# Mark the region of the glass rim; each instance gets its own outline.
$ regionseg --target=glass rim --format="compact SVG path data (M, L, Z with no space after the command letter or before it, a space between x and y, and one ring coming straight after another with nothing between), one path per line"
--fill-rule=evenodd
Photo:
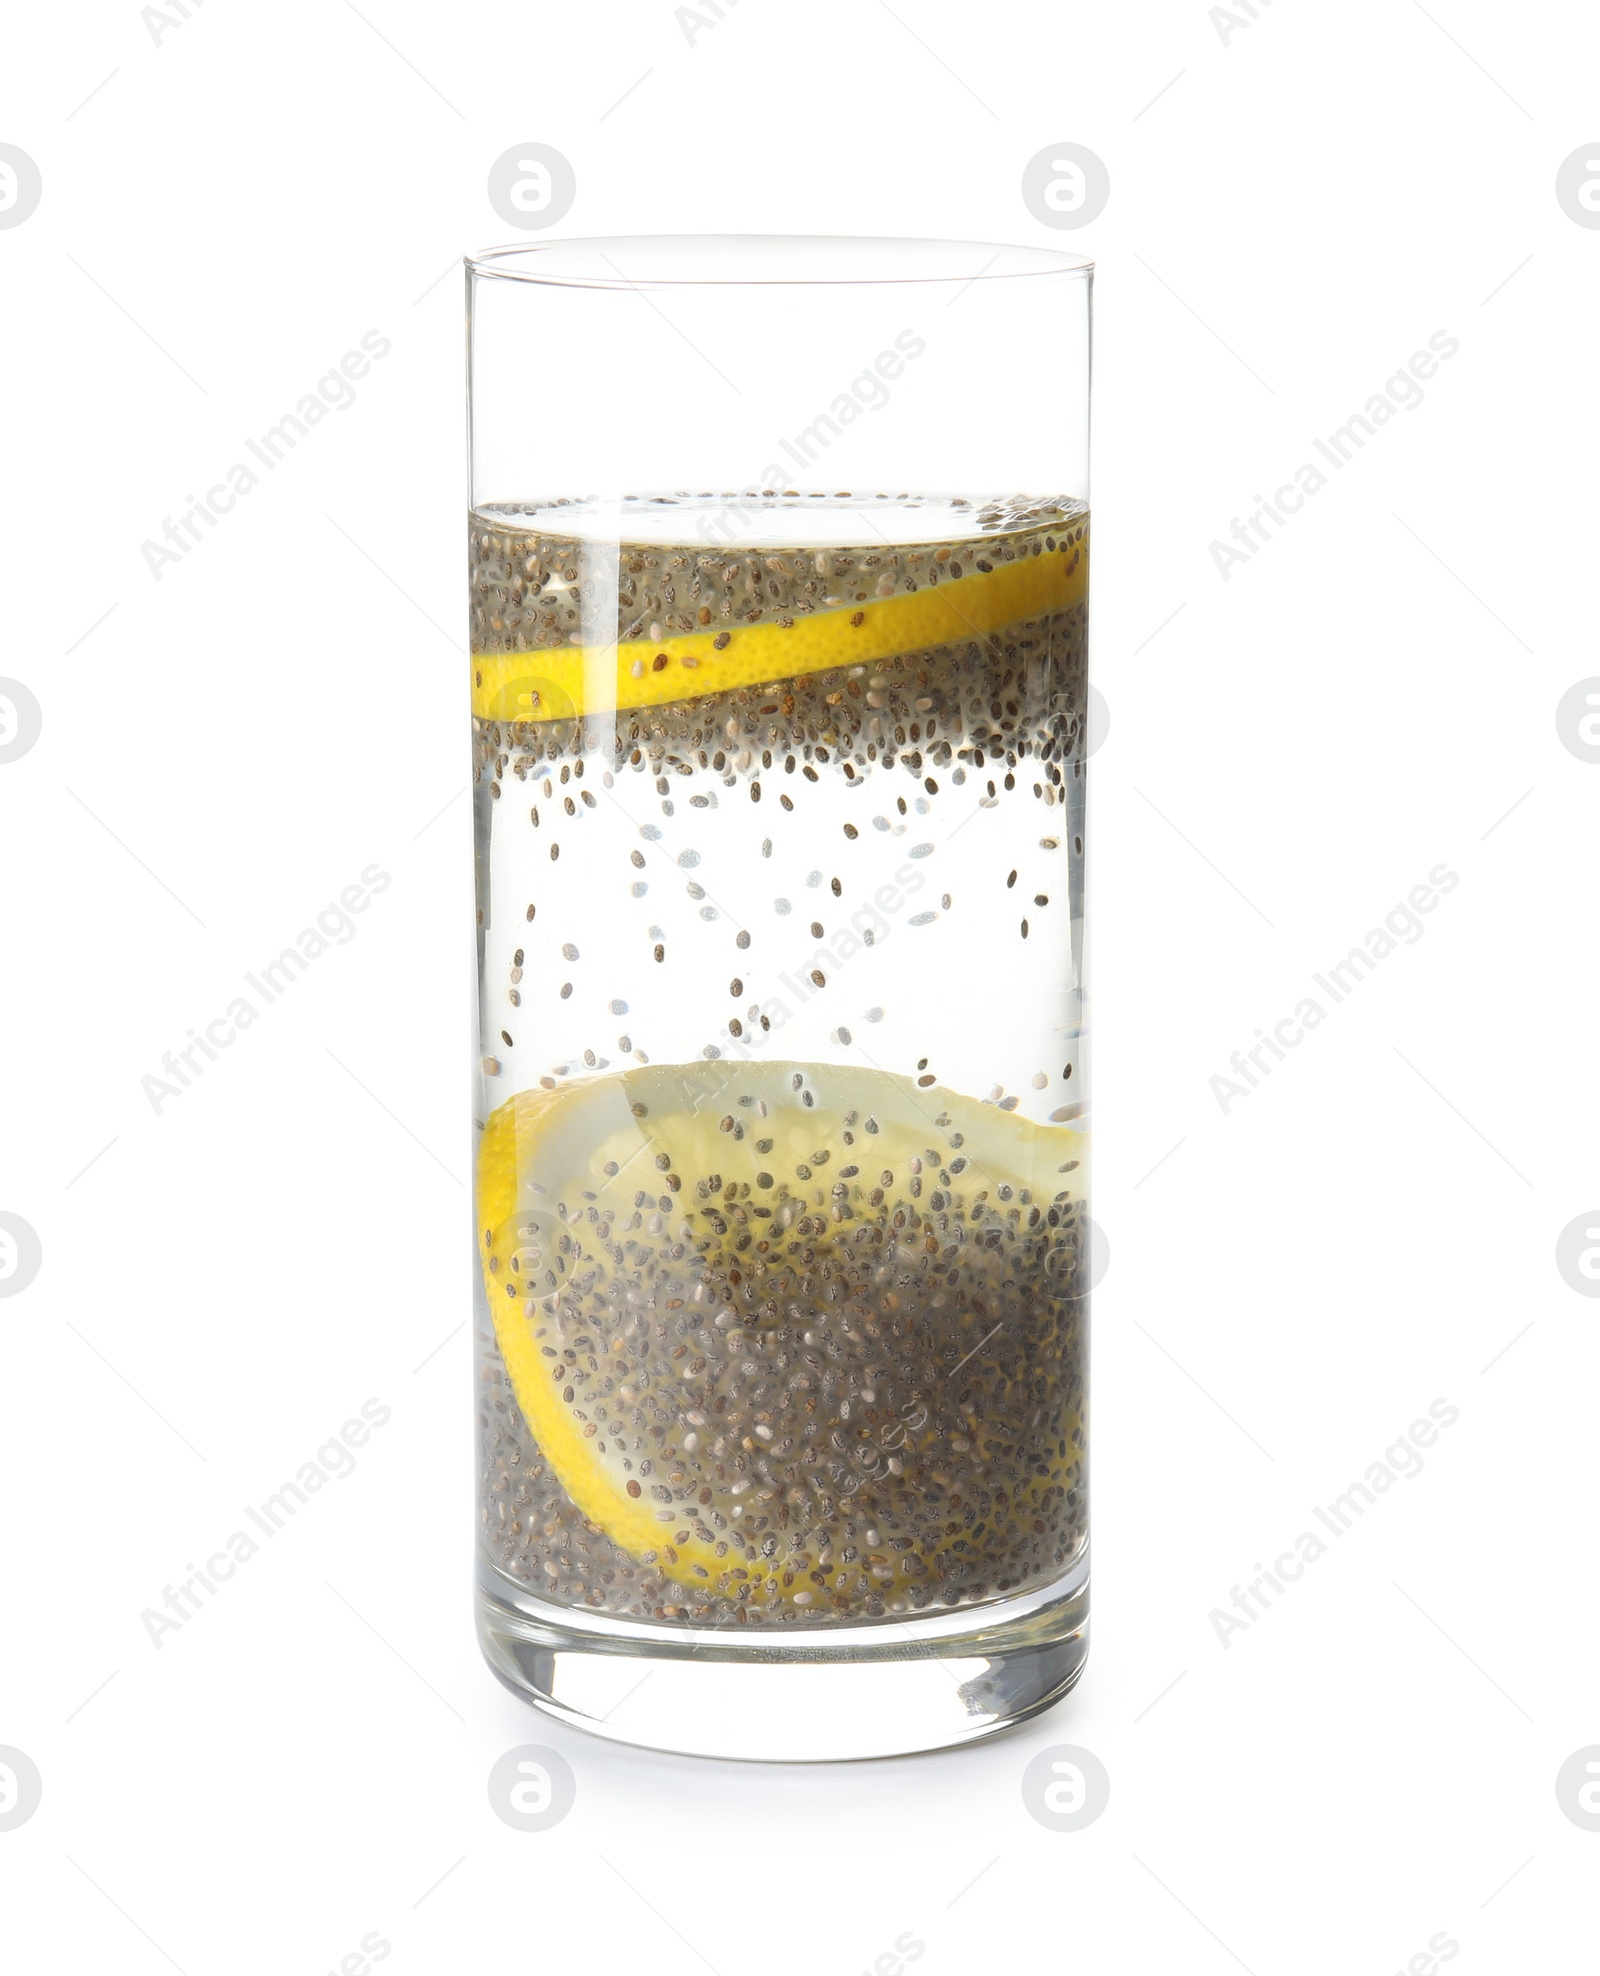
M605 236L526 241L490 246L462 257L469 277L614 292L695 287L778 287L951 285L1048 277L1088 278L1094 271L1093 261L1041 246L917 237L732 233Z

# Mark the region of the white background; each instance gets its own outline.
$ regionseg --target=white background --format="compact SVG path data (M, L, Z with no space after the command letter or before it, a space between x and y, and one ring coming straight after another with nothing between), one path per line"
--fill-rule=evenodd
M1599 1735L1594 1448L1600 1309L1561 1280L1556 1237L1596 1203L1595 853L1600 771L1560 745L1557 700L1594 673L1595 281L1600 242L1557 205L1556 167L1599 133L1600 25L1583 9L1456 0L1282 0L1224 37L1198 0L1072 10L1015 0L746 0L692 42L665 0L571 6L209 2L155 38L131 0L19 11L8 29L0 134L40 164L43 201L0 241L6 397L4 664L42 703L44 738L0 775L7 945L1 1205L40 1232L44 1268L0 1313L0 1739L38 1764L43 1805L0 1841L0 1956L15 1970L318 1976L377 1930L393 1970L863 1971L909 1930L927 1973L1049 1967L1385 1976L1447 1932L1461 1972L1592 1968L1599 1838L1561 1815L1555 1771ZM1112 1252L1096 1312L1096 1641L1081 1690L1049 1717L977 1750L859 1767L776 1769L679 1761L584 1739L521 1708L482 1667L470 1629L465 780L461 251L507 235L484 194L491 161L530 139L559 147L578 176L566 234L703 229L922 233L1064 246L1097 258L1095 661L1112 723L1093 778L1098 1215ZM139 548L374 327L394 345L358 393L160 583ZM140 1082L372 861L394 881L339 945L158 1116ZM393 1409L359 1460L159 1650L140 1617L371 1396ZM1258 1089L1223 1112L1208 1083L1442 860L1460 886ZM1442 328L1461 351L1269 545L1223 580L1208 548ZM1267 1615L1223 1645L1209 1616L1441 1396L1460 1420ZM554 1831L517 1834L488 1808L490 1764L527 1741L566 1753L578 1800ZM1050 232L1021 201L1026 161L1068 139L1107 161L1111 203L1084 232ZM1110 1770L1110 1809L1083 1833L1046 1831L1018 1791L1030 1755L1084 1745Z

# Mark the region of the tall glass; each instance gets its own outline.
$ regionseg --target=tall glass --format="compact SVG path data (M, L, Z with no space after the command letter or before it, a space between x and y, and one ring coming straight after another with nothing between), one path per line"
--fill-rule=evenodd
M492 249L468 260L471 450L469 541L479 1006L476 1189L479 1635L495 1674L541 1707L607 1736L682 1751L761 1759L880 1756L982 1737L1057 1700L1081 1672L1087 1629L1087 1118L1084 921L1089 264L1054 253L963 242L703 237L573 241Z

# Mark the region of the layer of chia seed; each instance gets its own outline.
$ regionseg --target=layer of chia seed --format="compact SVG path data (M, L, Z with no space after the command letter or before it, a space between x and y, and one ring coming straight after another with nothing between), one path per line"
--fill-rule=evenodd
M972 534L917 542L721 549L669 540L675 504L670 498L623 505L618 526L649 524L652 538L621 542L599 566L595 542L528 521L551 515L551 507L502 505L477 511L468 518L472 651L483 655L538 650L581 642L595 599L607 597L614 582L619 642L805 616L816 611L891 596L1085 540L1089 517L1083 504L1065 501L1031 502L1020 498L977 507L959 500L939 505L939 519L970 510ZM691 516L741 502L776 518L809 508L802 496L679 496Z
M482 1540L497 1567L548 1600L687 1625L856 1623L989 1599L1050 1582L1072 1563L1085 1542L1085 1216L1081 1200L1044 1207L1021 1191L980 1187L981 1172L953 1154L915 1197L907 1185L841 1222L784 1185L772 1194L770 1254L753 1252L749 1199L697 1179L692 1204L661 1216L648 1196L622 1228L571 1216L562 1302L568 1403L597 1432L634 1451L632 1492L659 1506L660 1546L631 1557L573 1505L527 1429L489 1325L478 1328ZM693 1567L688 1585L665 1572L692 1537L715 1549L721 1570Z

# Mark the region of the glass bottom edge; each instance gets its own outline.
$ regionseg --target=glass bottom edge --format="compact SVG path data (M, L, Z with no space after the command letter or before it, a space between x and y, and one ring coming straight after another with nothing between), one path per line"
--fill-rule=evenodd
M731 1636L717 1629L673 1631L556 1606L528 1595L481 1557L476 1593L478 1640L491 1671L511 1692L557 1719L610 1740L674 1753L744 1761L842 1761L889 1757L977 1742L1035 1716L1069 1693L1081 1676L1088 1647L1089 1571L1086 1553L1065 1577L1034 1592L974 1607L919 1615L911 1622Z

